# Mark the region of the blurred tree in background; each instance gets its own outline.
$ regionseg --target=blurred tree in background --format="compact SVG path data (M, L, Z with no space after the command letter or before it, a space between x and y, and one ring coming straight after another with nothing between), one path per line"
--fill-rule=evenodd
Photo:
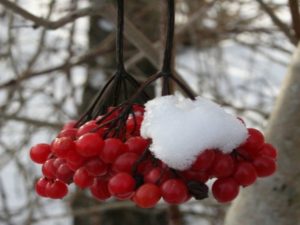
M162 204L152 210L142 210L127 202L113 202L101 203L91 199L88 194L77 190L72 190L68 197L62 201L45 200L37 197L33 190L34 181L39 175L39 169L28 160L28 152L31 145L38 142L49 142L64 122L78 117L115 69L115 29L116 11L114 1L106 0L22 0L16 1L0 0L0 181L0 224L146 224L197 224L223 224L228 205L221 205L210 199L203 201L191 201L179 207L168 207ZM176 73L189 83L197 94L212 99L245 119L249 125L268 130L267 134L270 142L279 147L279 172L272 178L261 181L248 190L242 191L240 198L235 201L226 218L226 225L245 224L285 224L297 224L299 220L299 182L297 178L299 169L299 149L300 107L299 55L290 63L290 59L300 39L300 21L298 0L258 0L254 1L242 0L209 0L199 1L177 0L176 15ZM142 82L159 68L161 44L163 33L164 12L163 1L126 0L125 48L126 68ZM285 87L280 92L279 87L285 77ZM275 110L273 104L280 94ZM288 64L292 65L285 76ZM153 97L157 87L152 87ZM267 123L271 114L271 123Z

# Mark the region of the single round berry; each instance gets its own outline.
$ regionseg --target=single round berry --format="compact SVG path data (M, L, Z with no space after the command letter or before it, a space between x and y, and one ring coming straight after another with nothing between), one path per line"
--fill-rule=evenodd
M100 137L98 134L94 133L88 133L86 134L85 134L78 139L76 143L76 149L79 154L85 157L90 157L98 155L101 152L104 145L104 141Z
M239 192L239 186L237 182L232 178L220 178L215 181L212 186L212 191L213 195L218 202L224 203L229 202L236 198Z
M139 136L140 134L140 132L141 124L143 120L143 116L141 116L135 115L137 116L132 117L134 116L129 117L126 123L126 130L128 134L135 136Z
M101 160L97 158L93 158L86 162L84 166L90 175L95 176L102 176L106 174L108 170L108 165L106 164Z
M134 192L135 184L136 183L134 179L131 175L127 173L121 172L122 173L118 173L112 177L109 181L108 185L108 189L111 194L111 195L118 196L124 196L129 195Z
M31 160L35 162L35 163L42 164L47 160L49 155L51 151L51 149L50 145L41 143L42 144L38 144L31 148L30 153Z
M93 120L86 122L86 123L79 127L78 131L77 132L77 137L79 137L94 130L95 129L97 129L98 125L97 125L95 120Z
M272 159L276 159L277 157L277 152L276 150L271 144L265 143L262 147L260 151L260 155L271 157Z
M236 153L237 153L235 156L238 162L239 161L247 161L252 162L254 158L247 150L241 147L239 147L236 149Z
M245 143L240 146L242 148L246 150L250 155L254 157L258 155L261 148L264 143L264 137L262 133L258 130L253 128L248 128L248 135L249 135Z
M186 171L182 171L181 174L186 178L191 181L195 181L203 183L206 183L208 180L210 176L210 173L206 171L198 171L188 170L184 170Z
M139 136L135 136L137 137L132 137L127 140L125 144L128 146L128 151L131 152L135 153L139 155L141 155L149 146L149 141Z
M81 167L84 164L86 160L86 158L81 155L76 151L69 151L67 156L66 159L68 166L74 171Z
M60 158L52 158L54 159L53 163L53 167L54 167L56 171L60 165L65 163L66 161L64 159Z
M216 155L214 150L206 150L200 154L197 158L195 162L194 162L192 166L192 170L199 171L204 171L209 169L212 165Z
M147 183L149 184L145 184L139 187L135 194L133 198L134 201L139 207L144 208L150 208L155 206L160 199L161 197L161 191L159 187L153 184Z
M67 164L68 163L64 163L62 164L57 168L56 175L57 179L58 179L62 181L67 184L71 183L71 182L73 178L74 173L69 167Z
M188 195L189 196L187 187L185 183L179 179L169 179L162 184L161 187L162 196L165 201L170 204L180 204L184 202L188 199Z
M72 120L64 124L63 129L64 130L65 129L69 129L74 128L77 122L77 121Z
M148 173L149 171L153 169L153 161L150 159L148 159L143 161L139 163L138 162L137 168L137 172L140 174L144 175Z
M72 139L73 140L75 140L77 136L77 129L75 128L68 128L70 129L65 129L61 130L57 137L57 138L68 137Z
M50 182L48 183L46 187L46 191L48 196L49 197L53 199L60 199L67 195L68 191L68 189L67 185L63 182L59 180L54 180L56 181Z
M47 178L43 177L41 178L37 181L35 186L35 190L37 194L43 197L48 197L46 190L46 187L49 182L49 180Z
M212 171L212 175L218 178L231 176L230 175L234 172L235 167L235 163L231 155L227 154L224 154L220 152L218 152L213 163Z
M236 180L238 184L245 187L246 186L248 186L252 184L256 181L257 177L256 171L254 167L251 163L247 162L239 162L237 166L236 170L234 174L234 179Z
M131 173L134 165L137 161L139 157L137 154L131 152L127 152L119 156L114 162L112 167L114 171L119 172L124 172Z
M133 107L132 107L135 114L136 115L144 115L142 114L146 111L145 110L143 106L138 104L134 104Z
M265 156L261 156L254 159L253 164L256 170L258 177L266 177L272 175L276 170L276 162L272 158Z
M127 149L125 144L120 140L116 138L109 138L104 141L104 146L102 150L99 155L102 160L106 163L113 163L116 159L119 156L124 153L125 153L126 149Z
M55 159L50 159L46 161L42 166L42 171L43 175L49 179L53 179L56 178L56 169L53 163L54 163Z
M111 194L109 193L108 186L108 181L96 178L95 177L93 185L90 188L91 193L95 198L99 200L104 201L111 197Z
M68 154L69 151L74 151L76 148L75 142L70 138L68 137L63 137L61 138L56 138L53 143L52 146L52 152L58 157L62 158L66 158Z
M92 185L93 183L93 176L91 176L88 172L85 167L80 167L82 168L77 169L73 177L73 180L75 184L79 187L83 189L88 187Z
M164 182L170 178L171 176L170 172L167 168L163 168L165 169L158 167L152 169L147 173L146 173L144 177L144 181L145 183L160 184Z

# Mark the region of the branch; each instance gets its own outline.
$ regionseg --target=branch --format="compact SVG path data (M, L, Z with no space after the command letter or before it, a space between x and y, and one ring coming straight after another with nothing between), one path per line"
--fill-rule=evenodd
M56 130L61 129L61 128L63 124L57 123L53 123L45 121L38 120L26 117L19 116L13 115L9 115L1 114L0 117L2 119L8 120L12 120L29 124L39 127L50 127L56 129Z
M125 35L129 42L142 52L145 57L157 68L158 68L160 64L159 57L159 51L153 46L151 41L127 18L125 18L125 27L126 25ZM99 54L99 52L103 53L103 50L107 52L107 47L102 43L97 51L92 50L85 56L80 58L74 62L69 64L70 63L64 63L55 67L54 67L40 71L26 71L17 79L13 79L1 84L0 85L0 89L6 88L15 85L16 83L29 78L41 75L48 73L67 69L75 65L78 65L86 61L86 59L91 57L95 57L95 53ZM97 12L105 18L113 22L116 22L115 19L117 15L117 11L112 5L108 4L104 11ZM182 83L187 83L182 80L180 76L177 76L178 72L175 71L174 76L181 80ZM185 29L181 29L180 33L181 32ZM4 0L0 0L0 2Z
M60 71L66 71L73 67L89 61L90 60L101 54L103 54L112 50L110 46L114 39L113 35L109 35L99 46L94 49L92 49L86 53L72 60L68 60L67 62L64 62L56 66L35 71L31 71L27 70L25 71L17 78L12 79L0 84L0 90L4 88L7 88L17 84L18 83L24 80L34 77L39 76L50 73Z
M159 65L159 54L157 50L152 46L152 42L138 29L135 26L129 19L125 17L125 25L126 29L124 30L126 38L130 42L145 55L150 62L154 65ZM117 12L115 8L111 5L108 5L107 9L106 10L101 12L101 15L105 18L112 22L116 23L115 19L117 16Z
M0 0L0 4L1 4L7 9L17 14L25 19L32 21L34 23L33 27L36 28L40 27L44 27L49 29L54 30L76 20L76 19L87 16L95 15L99 14L100 11L105 11L106 9L106 5L96 6L92 5L92 6L80 9L76 11L72 12L65 16L55 21L51 21L46 19L45 18L36 16L28 11L21 7L17 4L8 0Z
M273 22L286 36L291 42L292 43L295 45L297 44L297 41L295 37L291 32L290 27L289 29L288 25L281 21L271 8L262 0L256 0L260 5L262 8L269 16Z
M293 27L295 33L298 41L300 40L300 20L299 5L298 0L289 0L289 6L291 14Z

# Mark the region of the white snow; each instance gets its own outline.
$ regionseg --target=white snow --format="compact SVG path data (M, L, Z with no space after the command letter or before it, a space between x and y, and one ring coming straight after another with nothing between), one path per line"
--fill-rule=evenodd
M151 138L152 142L150 149L156 157L166 163L169 167L180 170L188 169L193 163L198 155L206 149L218 149L227 154L246 140L248 136L247 128L236 117L225 112L223 108L211 101L197 96L196 101L181 97L170 95L168 96L158 97L146 103L144 108L146 109L143 122L141 128L141 135L146 138Z

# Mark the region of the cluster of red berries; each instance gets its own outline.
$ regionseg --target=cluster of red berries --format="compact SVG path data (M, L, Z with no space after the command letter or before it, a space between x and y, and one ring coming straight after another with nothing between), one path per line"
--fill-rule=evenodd
M248 132L249 136L246 142L242 144L236 149L229 154L225 154L217 150L206 150L198 156L196 161L189 170L183 172L183 175L189 180L199 181L204 183L211 178L217 178L212 185L212 191L214 198L220 202L229 202L238 196L240 186L245 187L254 183L258 177L266 177L272 175L276 169L276 161L277 153L275 148L271 144L265 143L263 134L259 131L252 128L248 128Z
M123 128L118 122L120 118L124 120L124 110L111 109L105 114L78 127L76 122L70 122L66 124L51 144L38 144L30 149L30 157L35 163L42 164L42 171L43 177L38 180L35 187L36 191L40 196L55 199L63 198L68 192L68 186L72 183L82 189L88 188L95 198L103 201L113 196L119 200L132 199L139 207L147 208L155 206L162 197L168 204L181 204L192 198L201 199L208 197L208 188L205 184L208 179L217 178L212 187L213 196L220 202L228 202L236 197L240 186L247 186L255 182L256 178L272 175L276 168L276 150L269 144L264 143L264 137L260 132L254 129L248 129L249 137L246 142L230 154L224 154L217 150L207 150L200 154L190 169L185 171L178 171L170 168L151 154L148 149L150 141L140 137L140 128L143 118L144 108L139 105L133 105L131 114L126 115Z

